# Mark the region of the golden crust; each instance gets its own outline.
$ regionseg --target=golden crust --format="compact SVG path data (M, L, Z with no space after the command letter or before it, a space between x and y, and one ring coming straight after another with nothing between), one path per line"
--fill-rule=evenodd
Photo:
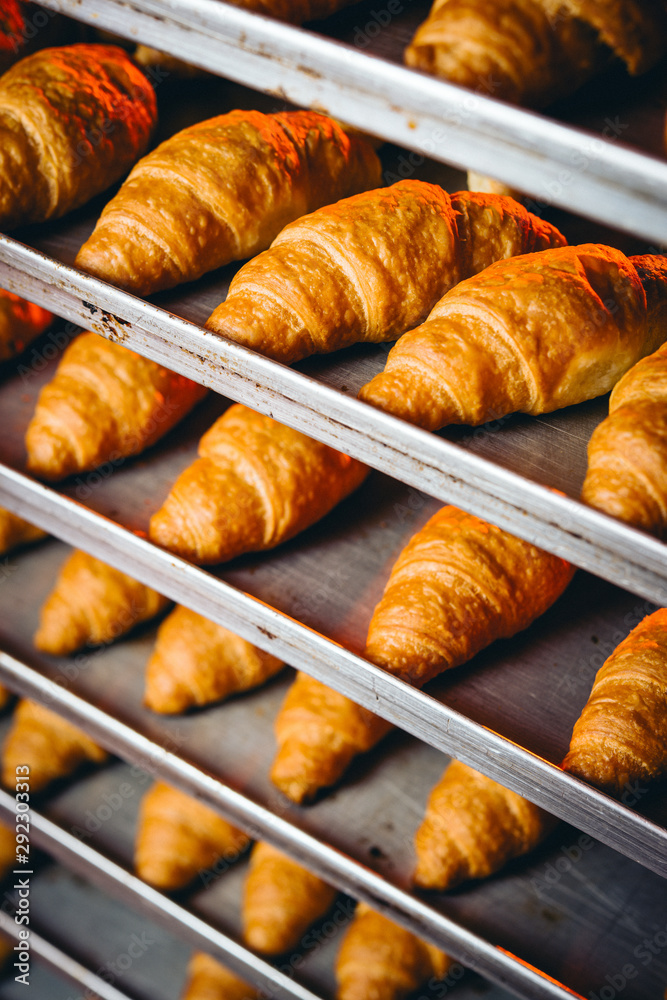
M192 796L157 781L142 798L135 847L135 869L141 879L162 889L175 889L187 885L198 873L212 867L222 857L228 864L237 860L250 843L247 835L233 826L211 809Z
M158 630L156 645L146 667L145 705L154 711L164 713L181 713L194 705L199 706L224 699L230 695L260 685L283 668L283 662L226 629L182 606L178 606L165 620Z
M99 45L74 45L42 50L18 62L0 78L0 226L4 229L63 216L117 181L147 148L157 115L154 88L121 48Z
M86 645L97 645L111 642L137 625L155 616L169 604L168 599L138 581L80 550L75 550L61 567L55 587L46 600L41 610L39 627L34 637L35 646L42 651L55 655L67 655Z
M621 795L626 787L659 779L667 773L667 609L660 609L643 620L614 651L597 673L588 701L574 727L569 751L563 763L563 769L612 794Z
M244 941L252 949L266 955L278 955L299 946L303 935L312 922L327 913L337 894L337 890L266 842L259 841L252 849L244 890L242 916Z
M79 335L65 350L53 379L41 390L35 412L25 433L29 471L41 478L54 482L77 472L90 471L107 462L118 464L125 458L138 454L158 440L190 411L207 392L206 388L92 332Z
M314 353L330 352L360 342L380 342L394 339L423 318L442 295L475 268L485 266L500 255L511 255L565 242L558 230L529 213L514 200L492 195L464 192L450 196L437 185L409 180L339 201L286 226L269 249L246 264L233 279L226 301L215 310L205 325L211 330L283 363L292 363Z
M193 954L188 965L188 977L181 1000L257 1000L261 995L259 991L241 979L212 957L204 953L199 952Z
M316 112L304 111L266 115L256 111L234 111L189 127L166 140L135 166L125 183L103 211L93 233L77 254L77 267L142 296L196 278L231 261L250 257L267 247L286 222L329 202L379 183L381 165L369 141L356 134L349 134L331 119Z
M550 815L524 798L458 761L452 761L430 794L423 822L415 834L417 864L414 880L419 887L445 891L466 880L484 878L501 869L508 861L533 849L553 828L555 821Z
M481 424L513 412L540 414L589 399L608 391L635 362L657 348L664 338L664 325L655 319L662 314L657 304L647 308L647 294L636 266L619 251L592 243L576 247L561 247L497 262L456 287L439 301L424 324L403 336L389 353L384 371L363 387L359 398L431 431L453 423ZM651 298L667 300L667 275L651 281Z
M198 459L180 475L161 509L150 520L150 536L153 541L197 563L210 564L222 562L246 552L270 549L292 537L324 516L341 500L360 485L369 470L361 463L244 406L237 404L230 407L200 440Z
M14 357L23 351L25 347L45 330L53 320L53 314L39 306L28 301L8 291L0 289L0 361Z

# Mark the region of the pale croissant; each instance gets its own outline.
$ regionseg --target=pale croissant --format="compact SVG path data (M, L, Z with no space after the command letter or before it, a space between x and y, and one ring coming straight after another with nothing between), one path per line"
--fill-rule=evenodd
M199 706L224 699L230 695L260 685L284 667L283 662L219 625L182 606L178 606L160 626L155 647L146 668L145 705L154 711L165 713L182 712L193 706Z
M237 861L250 842L247 835L230 824L215 811L190 795L158 781L142 798L135 847L135 868L139 877L157 887L164 889L175 889L187 885L197 874L213 867L222 857L227 864Z
M361 389L359 398L431 431L453 423L477 425L514 412L541 414L587 400L607 392L636 361L655 350L667 336L663 320L667 298L667 265L662 257L628 258L618 250L593 243L575 247L561 247L497 262L450 291L435 305L426 322L401 338L388 354L385 369Z
M3 554L18 546L30 543L47 537L45 532L4 508L0 508L0 554Z
M657 780L667 775L667 609L662 608L644 619L620 644L598 671L588 700L574 728L568 753L563 763L565 770L612 794L621 795L626 788L632 792L640 784Z
M330 352L358 342L392 341L423 319L442 295L457 282L502 257L563 244L565 239L555 228L532 215L511 198L466 192L450 195L436 185L406 179L388 187L355 196L326 207L287 226L274 241L270 249L247 263L232 280L226 301L215 310L205 325L211 330L283 363L292 363L314 353Z
M553 829L556 821L546 812L516 793L458 761L452 761L430 794L423 822L415 834L417 865L414 878L416 884L422 888L448 890L464 880L484 878L498 871L509 861L532 850Z
M41 390L35 412L25 433L29 470L40 478L55 481L75 473L94 470L105 463L111 463L112 469L152 445L184 417L207 392L204 387L92 332L86 332L78 336L65 350L52 380ZM84 491L89 488L85 482L79 486Z
M104 210L90 239L79 249L76 266L125 289L144 295L196 278L231 261L250 257L266 247L286 223L320 206L380 183L380 163L368 139L347 133L340 125L318 112L302 111L266 115L256 111L236 111L190 126L164 142L137 164L120 190Z
M205 953L198 952L193 954L188 965L188 978L181 996L181 1000L257 1000L261 995L259 991L234 974L221 963Z
M337 890L266 842L260 841L252 849L249 868L244 888L242 916L244 941L250 948L267 955L278 955L298 947L304 934L310 925L329 910L337 894Z
M639 0L455 0L435 0L427 19L418 29L404 56L407 64L481 93L504 100L540 108L572 92L607 66L615 55L632 74L642 73L654 65L667 49L667 19L661 5Z
M156 101L152 86L123 50L112 46L82 44L42 50L18 62L0 78L0 227L4 230L23 224L57 218L87 201L119 179L146 150L156 119Z
M421 986L444 977L451 965L451 959L439 949L370 908L367 904L360 902L357 906L354 917L343 938L336 961L337 1000L402 1000L412 994Z
M270 549L292 537L321 518L363 481L368 471L367 467L333 449L244 406L237 404L230 407L202 438L199 445L199 458L180 475L161 509L150 520L150 536L153 541L197 563L210 564L228 560L246 552Z
M609 416L595 429L588 446L588 468L581 495L585 502L615 517L662 537L667 532L667 344L636 364L618 383L610 395Z
M49 326L53 319L53 314L39 306L26 300L15 294L0 288L0 361L6 360L15 356L24 350L26 346L43 332Z
M29 771L30 792L36 792L44 788L53 780L69 775L85 762L102 763L107 759L107 752L99 747L82 731L52 711L33 701L20 700L14 712L11 727L6 737L2 751L2 781L6 786L14 788L18 776L26 772L18 769L27 767Z
M87 645L108 644L137 625L152 618L168 605L168 599L124 573L80 550L74 550L61 567L55 587L47 598L41 610L39 627L34 637L35 646L42 651L55 655L65 655Z

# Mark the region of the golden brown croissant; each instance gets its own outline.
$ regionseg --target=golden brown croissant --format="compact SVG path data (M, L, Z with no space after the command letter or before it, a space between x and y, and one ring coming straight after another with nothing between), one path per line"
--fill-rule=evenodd
M547 610L567 586L575 570L569 563L451 505L438 511L412 538L395 562L382 597L373 614L369 628L365 655L373 662L419 688L443 671L464 663L497 638L514 636Z
M55 655L67 655L86 645L98 645L111 642L137 625L152 618L168 605L168 599L127 575L80 550L74 550L62 566L55 586L42 607L39 627L34 637L35 646L42 651Z
M45 532L4 508L0 508L0 554L3 554L20 545L26 544L47 537Z
M612 794L621 794L626 787L631 789L635 783L657 780L667 774L667 609L663 608L646 617L620 644L598 671L587 703L574 727L569 750L562 766L565 770Z
M278 955L298 946L304 933L315 920L324 915L331 906L337 894L336 890L321 879L289 858L270 844L260 841L253 848L244 890L242 917L244 941L249 947L266 955Z
M14 788L17 774L25 776L24 766L29 769L30 792L35 792L44 788L53 780L70 774L84 762L103 763L107 758L107 752L99 747L82 731L53 712L33 701L20 700L14 712L11 726L4 743L2 753L2 782L7 786Z
M109 461L115 467L125 458L139 453L157 441L190 411L207 392L204 387L92 332L86 332L78 336L65 350L54 377L40 392L35 413L26 432L29 471L42 478L53 482L77 472L90 471Z
M53 318L53 314L39 306L29 302L19 296L0 288L0 360L4 360L14 357L23 351L25 347L48 327Z
M260 996L259 991L245 982L212 957L205 953L198 952L193 954L188 965L188 980L180 1000L257 1000Z
M195 705L199 706L224 699L232 694L250 689L263 683L283 667L283 662L219 625L182 606L178 606L163 622L158 631L156 644L146 669L145 705L154 711L164 713L179 713Z
M341 500L359 486L368 472L367 467L333 449L244 406L237 404L230 407L202 438L199 445L199 458L180 475L161 509L150 520L150 536L153 541L197 563L212 564L228 560L246 552L271 549L319 520Z
M594 243L575 247L561 247L498 262L454 288L436 304L425 323L403 336L388 354L385 369L360 390L360 399L431 431L455 422L476 425L516 411L536 415L605 394L636 361L655 350L667 336L663 320L667 298L667 263L656 256L645 284L641 282L648 269L642 264L641 271L620 251Z
M118 47L82 44L42 50L18 62L0 78L0 225L3 229L59 217L79 206L117 181L145 150L156 121L156 102L152 86L123 50Z
M532 850L553 828L556 821L546 812L519 795L458 761L452 761L430 794L423 822L415 834L417 864L414 880L422 888L446 890L465 880L483 878L499 870L510 860Z
M173 136L137 164L118 193L105 208L94 231L77 255L76 266L137 294L147 294L195 279L210 270L265 249L286 223L320 206L379 183L381 166L370 143L358 135L350 135L334 121L318 113L305 111L265 115L256 111L236 111L196 124Z
M216 812L193 797L161 782L156 782L142 798L135 848L135 870L143 880L161 889L175 889L187 885L199 872L211 867L222 857L229 862L236 861L249 844L247 835L229 823Z
M278 750L271 769L271 780L288 798L297 803L312 799L319 789L328 787L338 780L356 755L371 749L392 727L389 723L308 675L299 671L275 720L275 728Z
M406 64L444 78L451 82L504 100L537 107L542 107L574 91L608 64L613 55L621 59L632 74L648 70L667 49L667 21L659 4L632 0L458 0L435 0L427 19L418 29L405 54Z
M285 227L269 250L247 263L232 280L227 298L208 319L206 327L272 358L288 364L314 353L329 352L360 342L392 341L421 320L444 293L462 279L500 258L565 243L560 233L511 199L462 191L450 196L440 186L406 179L390 187L367 192L330 205Z
M586 503L622 520L662 537L667 532L667 345L663 345L658 351L639 362L620 380L612 392L609 404L609 416L595 429L588 446L588 468L581 495Z
M368 905L360 902L357 906L354 917L344 936L336 961L337 1000L403 1000L430 980L444 977L451 965L451 959L440 950L371 909Z

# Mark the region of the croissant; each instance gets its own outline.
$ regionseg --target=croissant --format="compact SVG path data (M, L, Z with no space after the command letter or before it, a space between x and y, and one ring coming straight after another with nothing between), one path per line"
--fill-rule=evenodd
M49 326L53 319L53 314L37 305L29 302L17 295L8 291L0 289L0 361L10 359L23 351L26 346L43 332Z
M298 947L305 932L311 924L329 910L337 894L336 890L318 877L289 858L268 843L259 841L253 848L244 890L242 917L244 942L250 947L266 955L277 955Z
M519 795L458 761L452 761L430 794L424 819L415 836L417 864L414 880L419 887L446 891L464 880L484 878L498 871L510 860L531 851L553 828L556 821L547 813Z
M594 431L588 446L588 468L581 495L586 503L622 520L662 537L667 529L667 344L639 362L623 376L612 392L609 404L609 415Z
M245 982L212 957L205 953L199 952L193 954L188 965L188 979L181 1000L257 1000L260 996L259 991Z
M158 79L162 80L171 77L178 79L188 79L200 77L204 77L208 74L203 70L170 54L146 45L138 44L132 57L138 65L150 72L153 67L158 67Z
M354 917L343 938L336 961L337 1000L402 1000L431 980L443 978L452 964L451 959L440 950L371 909L368 905L361 902L357 906Z
M286 223L324 204L380 183L380 163L368 139L348 134L336 122L316 112L302 111L265 115L256 111L234 111L189 127L167 140L136 165L124 185L104 210L92 235L77 254L76 266L125 289L144 295L197 278L206 272L263 250Z
M90 471L107 462L114 467L153 444L185 416L207 391L204 387L94 333L88 332L78 336L65 350L53 379L41 390L35 412L25 433L29 470L41 478L54 482L77 472ZM88 497L90 488L84 481L80 486L82 500Z
M230 824L213 810L191 796L160 782L156 782L142 798L135 847L135 869L140 878L154 886L170 890L185 886L200 872L213 866L222 857L229 862L236 861L250 843L247 835Z
M157 117L155 95L152 86L123 50L113 46L82 44L42 50L19 61L0 78L0 227L4 229L59 217L79 206L118 180L146 149Z
M435 0L427 19L419 28L405 52L405 60L408 65L444 78L451 82L504 100L540 108L573 92L607 66L613 56L623 61L630 73L637 74L647 71L667 49L667 20L660 4L649 4L638 0L462 0Z
M55 586L41 609L39 628L34 637L34 644L41 651L55 655L66 655L84 646L106 644L124 634L140 623L152 618L168 605L168 599L127 575L80 550L74 550L62 566Z
M563 769L612 794L618 795L635 784L657 780L667 774L667 609L663 608L648 616L623 640L598 671L587 703L574 727L568 754L563 763Z
M636 361L655 350L666 337L663 319L667 297L667 264L662 257L629 258L613 248L587 244L577 247L561 247L497 262L453 289L436 304L425 323L403 336L389 353L384 370L362 388L360 399L431 431L453 423L480 424L517 411L537 415L605 394Z
M2 783L9 787L15 787L17 774L22 775L26 773L22 768L28 767L31 794L41 790L54 780L70 774L86 761L102 764L107 758L107 753L93 742L85 733L53 712L33 701L20 700L13 714L11 727L4 742L2 753Z
M45 532L4 508L0 508L0 554L3 554L20 545L26 544L47 537Z
M164 504L150 520L150 536L153 541L184 557L201 564L220 563L246 552L271 549L318 521L341 500L359 486L367 474L367 467L333 449L244 406L237 404L230 407L199 442L199 458L179 476Z
M164 713L179 713L195 705L199 706L224 699L230 695L262 684L282 668L283 662L226 629L182 606L178 606L163 622L158 631L156 644L146 669L145 705L154 711Z
M502 257L565 243L558 230L532 215L512 199L464 191L450 196L438 186L415 180L405 180L388 187L357 195L315 212L285 227L269 250L247 263L232 280L226 301L215 310L205 325L211 330L284 363L294 362L312 354L336 350L361 341L376 342L393 340L422 320L442 295L457 282Z
M298 672L275 719L275 731L278 744L278 750L271 769L271 780L292 802L299 803L312 799L319 789L331 786L338 780L356 755L369 750L392 728L389 723L308 675Z

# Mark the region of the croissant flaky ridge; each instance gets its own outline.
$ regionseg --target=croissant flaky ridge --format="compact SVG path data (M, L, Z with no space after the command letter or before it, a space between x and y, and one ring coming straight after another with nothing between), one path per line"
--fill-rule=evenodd
M113 46L81 44L41 50L17 63L0 78L0 226L4 229L59 217L79 206L118 180L146 149L157 118L155 94L150 83L122 49Z
M83 270L142 296L194 279L233 260L248 258L266 248L286 223L320 206L378 184L381 163L367 138L346 132L337 122L317 112L301 111L270 114L238 110L195 124L168 139L138 163L114 198L106 206L94 231L78 253L75 264Z
M360 342L392 341L423 319L441 296L459 281L503 257L564 244L564 237L553 227L527 212L518 202L501 196L462 192L450 196L439 186L407 179L388 187L360 194L325 207L285 227L267 251L245 264L232 281L227 298L208 319L207 328L283 363L292 363L314 353L327 353Z
M318 521L341 500L359 486L369 471L362 463L246 407L238 404L230 407L202 438L199 445L199 458L178 477L163 505L150 521L150 536L153 541L195 563L210 564L222 562L247 552L271 549Z
M658 780L667 774L667 609L663 608L648 616L623 640L598 671L588 700L574 728L568 753L563 762L565 770L614 795L622 795L625 790L636 791L637 784Z
M497 262L445 294L422 325L403 336L389 353L384 370L362 388L359 397L375 406L431 431L453 423L478 425L514 412L540 414L587 400L609 391L618 380L636 361L655 350L665 339L664 315L667 298L667 265L662 258L637 258L639 267L618 250L594 243L575 247L560 247Z

